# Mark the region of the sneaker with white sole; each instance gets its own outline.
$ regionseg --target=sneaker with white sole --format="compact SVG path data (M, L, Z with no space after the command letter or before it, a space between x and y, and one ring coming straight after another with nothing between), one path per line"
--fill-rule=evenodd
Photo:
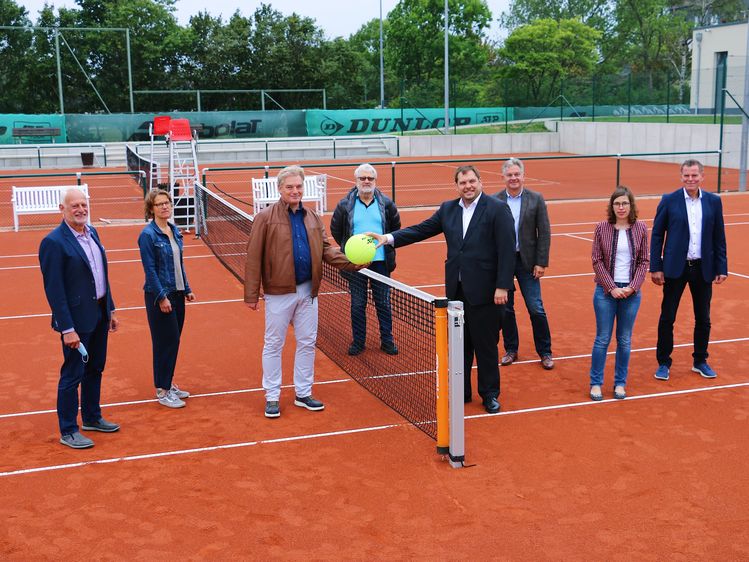
M182 390L174 384L172 384L170 390L180 399L184 399L189 397L190 396L190 392L183 390Z
M279 401L267 401L266 403L264 416L268 418L276 418L280 417L280 408Z
M162 394L157 393L157 397L159 404L171 408L180 408L185 407L186 403L179 398L172 390L168 390Z
M321 401L317 400L310 395L306 397L302 398L296 396L294 403L296 406L303 407L309 410L313 411L317 411L324 410L324 405Z

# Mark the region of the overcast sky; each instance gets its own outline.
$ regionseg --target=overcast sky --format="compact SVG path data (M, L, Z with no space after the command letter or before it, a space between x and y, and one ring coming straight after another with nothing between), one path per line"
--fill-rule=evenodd
M329 39L338 36L347 37L372 18L379 18L379 0L266 0L272 7L285 15L295 13L315 19L318 26L324 30ZM176 0L176 15L179 22L184 25L188 23L190 17L205 9L213 16L221 15L226 21L238 8L243 16L250 16L261 3L253 0L242 2L227 0ZM30 20L35 21L46 0L15 0L17 4L23 5L29 13ZM495 20L506 10L511 0L486 0ZM48 3L56 7L77 7L73 0L47 0ZM382 0L383 18L397 4L397 0ZM495 21L489 33L490 38L496 39L502 36Z

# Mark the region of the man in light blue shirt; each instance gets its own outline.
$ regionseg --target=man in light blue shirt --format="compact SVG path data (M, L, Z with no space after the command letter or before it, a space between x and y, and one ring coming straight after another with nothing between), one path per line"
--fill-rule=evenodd
M338 203L331 220L331 234L343 249L347 240L353 235L369 232L384 234L400 229L401 224L399 214L394 202L382 193L376 186L377 172L370 164L362 164L355 170L356 186ZM389 287L358 273L343 273L349 282L351 294L351 314L353 339L348 351L349 356L360 355L366 348L366 308L368 287L371 286L380 330L380 349L393 356L399 352L393 338ZM388 277L395 268L395 249L391 246L378 248L368 269Z

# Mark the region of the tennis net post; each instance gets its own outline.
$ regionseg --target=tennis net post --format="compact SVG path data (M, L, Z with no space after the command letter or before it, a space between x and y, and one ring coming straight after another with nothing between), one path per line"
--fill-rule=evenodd
M449 450L448 454L450 465L454 468L460 468L464 466L465 454L464 407L464 310L463 303L459 301L449 301L447 309L448 322L449 360Z

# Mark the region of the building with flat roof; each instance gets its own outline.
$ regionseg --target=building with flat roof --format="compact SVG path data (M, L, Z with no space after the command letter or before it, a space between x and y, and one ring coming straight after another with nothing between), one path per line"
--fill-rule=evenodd
M692 40L692 63L690 107L700 113L720 113L721 91L724 87L743 105L745 76L747 64L747 44L749 29L749 23L744 22L694 28ZM735 103L727 95L725 104L727 113L738 113L739 111Z

